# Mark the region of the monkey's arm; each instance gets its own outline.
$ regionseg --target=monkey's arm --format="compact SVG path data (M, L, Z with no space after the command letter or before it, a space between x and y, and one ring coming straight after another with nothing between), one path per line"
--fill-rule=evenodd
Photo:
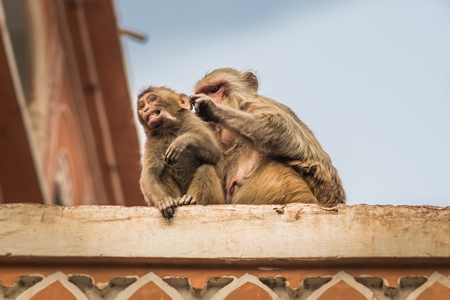
M194 157L199 161L206 164L215 164L219 161L220 157L220 150L213 138L208 132L198 131L198 133L186 133L179 136L170 144L165 154L165 160L170 164L174 164L187 151L191 152Z
M142 175L140 180L141 188L147 200L151 205L155 205L158 200L163 198L168 195L164 189L162 184L157 175L158 171L153 168L147 168L143 170Z
M201 94L191 96L191 100L199 117L206 121L211 121L222 125L227 129L240 136L259 150L271 156L284 157L288 157L292 159L301 159L304 157L308 142L308 138L298 123L293 120L292 117L280 111L274 109L261 112L256 109L253 113L246 112L219 104L214 103L208 95Z
M162 167L157 164L154 164L154 167L144 167L142 173L140 183L142 192L150 205L153 205L159 209L163 215L164 218L169 219L173 217L177 203L176 199L170 197L163 184L160 179L161 177Z

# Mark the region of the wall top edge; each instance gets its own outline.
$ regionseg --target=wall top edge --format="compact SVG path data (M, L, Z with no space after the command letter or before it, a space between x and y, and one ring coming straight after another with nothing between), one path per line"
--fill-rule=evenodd
M0 257L79 257L83 258L104 257L142 261L146 259L208 259L224 261L268 260L305 262L311 260L372 259L409 258L431 260L450 258L450 207L402 206L340 205L333 209L323 209L317 206L300 204L259 206L243 205L191 206L178 208L173 219L165 221L157 209L152 207L96 206L62 207L31 204L2 204L0 208Z

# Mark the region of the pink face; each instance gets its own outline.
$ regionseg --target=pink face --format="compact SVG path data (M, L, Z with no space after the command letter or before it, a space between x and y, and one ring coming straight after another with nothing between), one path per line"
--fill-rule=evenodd
M138 101L138 112L143 121L147 123L148 127L151 129L165 128L169 127L173 124L176 119L168 112L166 111L164 107L160 102L159 96L155 94L151 93L147 93L142 96Z
M223 101L225 86L226 88L226 82L222 80L219 80L215 81L211 81L204 85L199 86L195 91L196 94L205 94L209 96L213 101L217 103L221 103Z

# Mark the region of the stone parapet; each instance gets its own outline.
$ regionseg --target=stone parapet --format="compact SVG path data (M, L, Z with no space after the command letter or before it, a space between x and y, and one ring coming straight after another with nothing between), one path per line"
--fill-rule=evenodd
M194 206L178 208L174 218L166 221L155 208L141 207L97 206L63 207L27 204L0 204L0 299L140 299L146 298L181 299L450 299L450 207L341 205L333 209L301 204L262 206Z

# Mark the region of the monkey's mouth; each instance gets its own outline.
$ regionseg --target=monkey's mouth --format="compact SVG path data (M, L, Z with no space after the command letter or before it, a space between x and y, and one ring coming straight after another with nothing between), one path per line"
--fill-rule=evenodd
M160 116L161 112L160 110L151 110L146 119L147 123L151 120L151 119L156 118Z

